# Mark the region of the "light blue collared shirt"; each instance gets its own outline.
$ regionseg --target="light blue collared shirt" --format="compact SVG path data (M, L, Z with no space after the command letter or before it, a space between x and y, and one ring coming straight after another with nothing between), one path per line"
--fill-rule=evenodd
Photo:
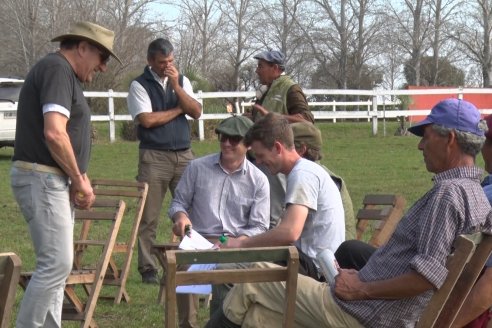
M256 167L252 163L245 159L241 168L230 174L220 166L220 153L216 153L193 160L187 166L175 190L174 198L167 213L171 219L179 211L186 213L192 222L193 229L205 236L219 236L224 234L235 237L242 235L251 236L265 232L269 228L270 212L269 185L267 177Z

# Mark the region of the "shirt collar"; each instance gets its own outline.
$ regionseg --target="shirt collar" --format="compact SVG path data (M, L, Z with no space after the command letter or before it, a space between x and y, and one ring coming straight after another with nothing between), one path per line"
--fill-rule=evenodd
M163 78L162 78L156 73L152 70L151 66L149 66L149 70L152 75L156 81L160 83L161 84L165 85L167 82L168 78L167 76Z
M459 178L463 178L474 179L479 182L483 174L483 170L481 168L474 166L465 166L463 167L458 167L436 174L433 178L434 183L438 183L445 180Z
M214 159L214 164L219 166L224 172L228 174L232 174L238 172L242 172L242 174L246 174L247 170L247 164L248 160L245 157L240 168L231 173L228 173L222 166L220 162L220 160L221 152L217 153Z

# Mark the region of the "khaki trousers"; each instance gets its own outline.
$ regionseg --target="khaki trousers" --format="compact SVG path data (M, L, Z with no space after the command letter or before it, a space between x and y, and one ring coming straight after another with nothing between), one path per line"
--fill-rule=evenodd
M269 283L253 283L235 284L224 301L223 312L229 320L243 328L273 328L282 326L283 310L285 295L285 282L273 282ZM295 321L295 327L315 328L328 327L345 327L356 328L363 327L357 320L345 312L337 305L332 296L329 287L326 283L318 282L311 278L302 275L298 275ZM262 267L274 267L276 264L266 263L258 263L253 266Z
M194 158L191 149L183 151L166 151L158 150L140 149L139 154L138 176L137 179L140 182L147 182L149 186L147 198L139 228L138 237L138 271L142 273L150 270L157 271L157 266L151 252L151 248L156 239L157 229L163 201L168 189L173 193L186 166ZM167 212L165 216L167 219Z

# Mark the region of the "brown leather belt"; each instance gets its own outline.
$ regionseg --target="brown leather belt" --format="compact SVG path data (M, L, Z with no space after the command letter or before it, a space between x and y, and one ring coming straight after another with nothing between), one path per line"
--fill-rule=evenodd
M55 167L53 167L35 163L28 162L24 161L17 160L13 162L13 166L20 169L24 170L31 171L46 173L50 173L61 176L66 177L68 176L60 169Z

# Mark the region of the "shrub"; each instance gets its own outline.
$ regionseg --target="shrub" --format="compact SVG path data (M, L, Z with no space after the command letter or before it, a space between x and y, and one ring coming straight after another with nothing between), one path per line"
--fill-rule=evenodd
M121 127L121 136L123 140L130 141L136 141L137 139L137 131L136 126L133 121L123 121Z

